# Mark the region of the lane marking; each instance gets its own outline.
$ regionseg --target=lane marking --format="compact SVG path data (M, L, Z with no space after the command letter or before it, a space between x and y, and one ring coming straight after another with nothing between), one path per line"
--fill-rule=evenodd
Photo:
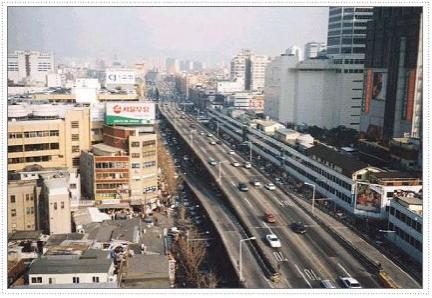
M273 252L274 257L275 257L278 262L283 262L284 260L282 253L283 252Z
M322 279L318 276L317 275L312 269L304 269L305 274L307 275L309 279L314 281L316 280L320 280Z
M347 270L339 263L336 264L345 272L345 273L348 277L352 277L351 276Z
M279 201L279 199L274 196L271 197L281 206L283 206L283 203Z
M250 201L246 198L243 199L246 201L252 208L253 206Z
M299 273L303 278L307 284L308 284L311 289L312 287L312 286L308 280L304 275L303 272L302 272L297 264L295 264L295 266L297 269Z
M264 222L263 223L263 224L265 227L266 228L270 231L271 234L273 234L273 233L270 227Z
M233 182L230 183L235 187L236 187L236 184Z

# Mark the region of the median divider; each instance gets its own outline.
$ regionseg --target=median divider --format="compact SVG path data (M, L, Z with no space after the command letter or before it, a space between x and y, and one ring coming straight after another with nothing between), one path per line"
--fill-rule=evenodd
M386 272L382 271L380 271L378 275L380 283L385 287L387 288L391 288L395 289L399 288L398 286L391 278Z

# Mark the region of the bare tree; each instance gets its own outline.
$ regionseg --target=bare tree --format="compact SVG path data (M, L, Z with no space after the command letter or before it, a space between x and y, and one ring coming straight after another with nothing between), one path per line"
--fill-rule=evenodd
M175 176L176 174L174 163L172 157L165 146L161 140L160 131L157 129L158 145L157 155L158 159L158 164L161 171L160 174L161 175L160 180L163 183L162 190L166 192L167 196L165 198L161 198L162 203L167 203L167 197L174 195L177 192L178 182Z
M201 273L199 277L199 282L198 287L201 288L216 288L220 280L214 272L210 271L208 274Z
M202 280L201 275L199 268L205 257L206 251L204 242L198 239L199 236L196 230L192 229L189 232L187 237L183 237L179 238L176 244L175 248L175 252L176 258L181 268L184 273L186 286L195 288L200 286Z

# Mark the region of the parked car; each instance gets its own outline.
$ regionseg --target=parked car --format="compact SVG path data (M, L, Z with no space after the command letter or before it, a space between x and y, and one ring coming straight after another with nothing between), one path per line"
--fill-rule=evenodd
M249 162L245 162L244 167L248 169L252 167L251 163Z
M362 288L359 282L355 279L351 277L339 277L339 279L343 287L353 289L358 289Z
M248 187L246 183L239 183L239 187L238 185L240 191L244 191L244 192L248 191Z
M302 234L306 233L307 231L305 226L304 223L300 222L296 222L291 225L292 230L297 233Z
M277 236L274 234L268 234L267 236L266 234L266 239L271 247L274 248L276 248L281 247L281 243Z
M231 155L234 155L235 153L235 151L233 150L229 150L227 153Z
M266 212L264 216L265 217L265 221L269 223L275 223L276 221L275 217L272 213L268 212Z
M265 188L269 190L275 190L276 188L274 184L272 183L267 183L266 185L265 183Z
M320 284L322 288L324 288L333 289L337 287L333 284L333 282L329 280L321 280Z

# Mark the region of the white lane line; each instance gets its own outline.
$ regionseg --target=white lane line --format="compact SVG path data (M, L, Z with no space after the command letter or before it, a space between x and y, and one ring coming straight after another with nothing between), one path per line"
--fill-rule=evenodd
M230 183L235 187L236 187L236 184L233 182Z
M295 264L295 266L297 269L299 273L303 278L307 284L308 284L311 289L312 287L312 286L305 276L304 276L303 272L302 272L297 264Z
M283 256L281 252L273 252L273 254L275 258L278 262L282 262L283 260Z
M250 201L246 198L243 199L249 204L249 206L253 207L253 206Z
M283 203L278 200L279 199L273 196L272 198L281 206L283 206Z
M263 224L265 227L266 228L270 231L271 234L273 234L273 233L270 227L264 222L263 223Z
M345 273L348 277L352 277L351 276L345 268L339 263L336 264L345 272Z

